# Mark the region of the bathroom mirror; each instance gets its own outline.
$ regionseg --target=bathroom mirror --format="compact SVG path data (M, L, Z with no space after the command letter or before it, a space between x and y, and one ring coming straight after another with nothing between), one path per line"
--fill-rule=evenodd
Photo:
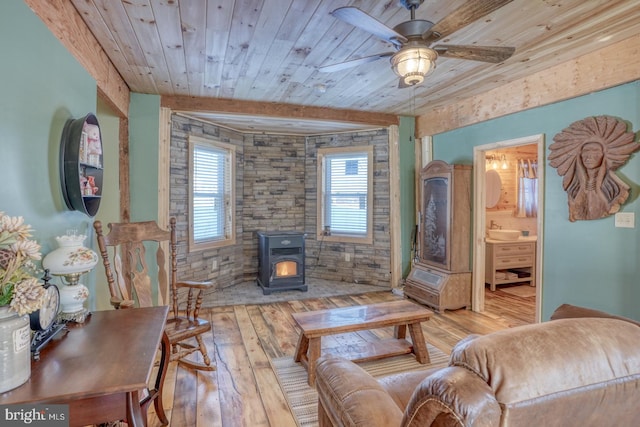
M501 190L502 185L500 176L497 171L493 170L488 170L485 175L486 187L486 208L492 208L496 207L500 198Z

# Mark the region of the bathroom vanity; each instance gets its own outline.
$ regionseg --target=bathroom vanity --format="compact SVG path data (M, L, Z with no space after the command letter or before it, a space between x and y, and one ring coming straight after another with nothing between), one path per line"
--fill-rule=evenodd
M490 284L490 291L495 291L497 285L520 283L524 283L528 282L530 286L535 286L536 280L536 236L523 237L513 241L503 241L492 239L486 239L485 253L486 257L485 274L485 283Z

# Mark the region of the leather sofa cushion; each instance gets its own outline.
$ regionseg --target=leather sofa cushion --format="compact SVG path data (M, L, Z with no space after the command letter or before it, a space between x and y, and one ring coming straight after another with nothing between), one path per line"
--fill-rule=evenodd
M384 388L400 409L404 411L414 391L421 382L433 373L439 370L441 368L431 368L426 370L407 372L388 376L378 379L379 384Z
M631 323L615 319L583 318L579 319L562 319L544 324L530 325L496 332L488 335L469 337L463 340L454 347L450 360L450 366L460 366L477 374L490 386L501 406L536 399L542 399L557 393L582 387L593 387L640 373L640 354L637 350L637 344L640 340L640 329Z

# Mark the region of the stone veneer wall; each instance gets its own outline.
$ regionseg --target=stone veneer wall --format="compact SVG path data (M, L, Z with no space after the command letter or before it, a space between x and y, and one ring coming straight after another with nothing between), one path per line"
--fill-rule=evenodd
M374 131L308 137L306 147L305 213L306 249L306 267L307 277L312 277L354 283L391 286L390 259L390 197L389 174L389 135L386 129ZM326 242L316 236L317 206L317 190L319 186L317 172L317 149L327 147L359 146L374 145L373 174L374 186L373 203L373 245L348 243ZM350 261L345 261L345 253L349 253Z
M304 231L305 217L305 137L293 135L246 134L244 141L244 184L243 199L244 207L242 219L243 225L244 274L246 280L255 280L257 276L258 262L258 246L257 231Z
M243 226L241 218L243 217L243 197L236 197L236 245L197 251L188 253L188 188L189 183L188 166L189 159L188 144L188 136L193 135L238 146L236 153L236 194L242 195L244 176L243 134L199 121L173 114L172 118L170 152L170 203L169 214L177 218L178 260L178 277L182 280L212 280L218 289L241 283L243 279L242 271L243 265ZM215 259L217 265L216 269L212 268Z
M306 246L306 277L357 283L390 286L390 246L388 133L386 129L364 132L308 137L291 135L244 134L175 114L172 117L171 145L171 175L170 215L176 216L178 223L179 257L178 261L179 277L186 280L212 280L218 289L256 279L258 263L257 254L257 231L299 231L307 233ZM351 146L374 145L374 245L333 242L329 244L316 238L317 192L317 171L316 156L318 148L332 146ZM188 195L188 138L190 134L221 141L238 146L236 172L236 244L232 246L187 253ZM350 262L345 261L345 252L350 253ZM211 268L215 259L218 269Z

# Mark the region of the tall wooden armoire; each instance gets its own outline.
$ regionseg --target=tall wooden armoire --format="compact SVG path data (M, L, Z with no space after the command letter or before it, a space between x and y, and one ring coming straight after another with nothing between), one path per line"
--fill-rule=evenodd
M472 167L468 165L449 164L443 161L436 160L431 162L423 168L420 174L420 198L418 228L418 252L413 268L406 280L404 291L404 295L441 312L447 309L471 308L471 279L470 256L471 222L471 175Z

